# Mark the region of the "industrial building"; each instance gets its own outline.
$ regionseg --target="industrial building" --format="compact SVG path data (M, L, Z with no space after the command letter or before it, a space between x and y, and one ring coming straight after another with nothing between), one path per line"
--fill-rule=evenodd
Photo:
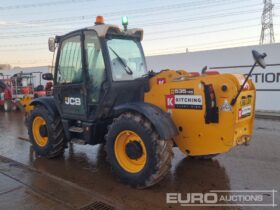
M190 72L200 72L204 66L207 66L209 70L215 70L224 73L240 73L244 74L248 73L254 61L253 60L251 52L254 49L260 52L265 52L267 55L266 60L267 66L265 70L261 68L257 67L252 75L252 79L256 86L257 92L256 109L259 111L265 111L280 112L280 61L279 57L280 47L280 43L275 44L260 45L241 47L221 49L204 51L191 52L152 56L147 57L148 68L157 72L166 68L178 70L184 69Z

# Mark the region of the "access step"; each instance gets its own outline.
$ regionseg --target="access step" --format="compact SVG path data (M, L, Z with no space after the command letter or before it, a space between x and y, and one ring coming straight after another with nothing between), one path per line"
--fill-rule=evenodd
M77 139L75 138L71 140L71 143L76 144L84 145L87 144L85 140L81 139Z
M81 127L80 127L73 126L69 128L69 131L72 132L79 133L83 133L84 131L85 130Z

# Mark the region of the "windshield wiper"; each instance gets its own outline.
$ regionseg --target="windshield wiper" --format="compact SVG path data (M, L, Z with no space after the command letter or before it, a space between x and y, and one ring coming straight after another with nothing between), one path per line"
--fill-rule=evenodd
M122 59L110 46L109 48L116 56L122 65L123 65L124 69L128 75L132 75L133 73L133 72L130 68Z

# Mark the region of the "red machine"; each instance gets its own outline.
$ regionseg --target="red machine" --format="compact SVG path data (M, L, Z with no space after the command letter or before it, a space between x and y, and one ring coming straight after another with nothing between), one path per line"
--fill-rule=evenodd
M7 111L12 111L10 110L15 109L15 104L13 102L12 91L10 87L8 85L10 81L9 79L2 79L4 80L0 80L0 106L3 106L4 110Z
M26 73L21 72L16 74L15 74L11 77L1 74L2 78L0 78L1 83L0 84L0 106L4 106L3 107L5 111L10 111L15 110L19 108L21 108L21 101L22 101L24 97L35 98L43 96L45 96L47 92L49 95L52 89L52 82L51 84L47 84L45 88L42 84L41 81L42 72L38 72ZM35 78L34 74L39 74L40 81L38 86L34 87L34 78Z

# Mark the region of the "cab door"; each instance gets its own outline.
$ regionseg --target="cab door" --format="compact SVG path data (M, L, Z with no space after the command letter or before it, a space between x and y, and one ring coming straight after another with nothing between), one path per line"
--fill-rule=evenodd
M87 30L89 31L84 31L84 41L85 59L86 73L87 77L88 102L89 106L96 107L96 109L99 105L100 98L102 95L102 86L106 79L105 63L104 60L103 53L100 41L96 32L92 30Z
M82 32L72 34L66 37L63 37L60 43L60 47L58 53L58 59L56 63L56 69L54 95L57 106L63 118L74 119L86 119L87 112L86 101L86 95L85 74L85 68L83 60L83 51Z

